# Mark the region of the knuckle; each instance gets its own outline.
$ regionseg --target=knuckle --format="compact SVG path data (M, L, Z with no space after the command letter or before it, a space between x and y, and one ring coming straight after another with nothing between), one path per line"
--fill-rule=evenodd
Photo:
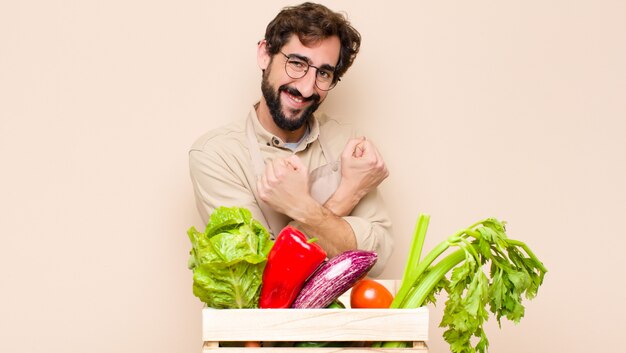
M274 183L278 183L279 181L280 180L284 178L285 173L283 169L280 169L275 171L274 178L272 178L272 182Z

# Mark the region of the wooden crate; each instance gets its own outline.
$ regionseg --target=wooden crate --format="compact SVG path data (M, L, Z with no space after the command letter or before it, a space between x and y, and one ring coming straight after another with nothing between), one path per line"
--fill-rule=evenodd
M428 309L423 307L415 309L245 309L221 309L204 308L202 314L203 353L216 352L275 353L298 352L323 353L340 352L345 353L368 352L411 352L427 353L428 349L425 342L428 338ZM408 348L337 347L311 348L273 347L246 348L242 347L220 347L220 343L246 341L279 342L317 341L348 341L355 342L402 341L412 342L412 346ZM349 292L344 294L342 302L348 303ZM393 284L383 283L394 292Z

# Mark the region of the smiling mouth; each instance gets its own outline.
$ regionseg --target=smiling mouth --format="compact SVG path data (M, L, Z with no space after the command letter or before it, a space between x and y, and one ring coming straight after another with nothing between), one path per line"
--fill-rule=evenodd
M305 97L295 88L287 85L279 86L278 92L283 98L284 104L284 108L288 111L293 115L297 115L304 110L317 105L320 100L320 96L314 92L310 97Z
M290 98L296 102L301 103L303 101L302 97L298 97L292 96L290 94Z
M287 99L297 106L302 106L307 102L311 100L311 98L306 99L300 94L296 92L294 92L288 89L281 90L281 92L285 95Z

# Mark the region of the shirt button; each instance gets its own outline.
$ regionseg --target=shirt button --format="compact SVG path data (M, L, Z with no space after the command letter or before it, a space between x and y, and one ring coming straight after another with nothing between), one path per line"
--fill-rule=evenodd
M279 142L278 138L274 137L272 140L272 141L274 145L278 145L279 143Z

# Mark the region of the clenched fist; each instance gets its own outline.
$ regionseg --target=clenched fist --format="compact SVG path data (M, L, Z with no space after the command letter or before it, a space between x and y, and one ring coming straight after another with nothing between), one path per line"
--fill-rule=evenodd
M342 178L340 187L344 187L353 192L361 198L371 191L375 189L389 174L388 170L382 157L372 142L363 137L358 137L348 141L341 155L341 168Z
M266 164L265 172L257 182L258 193L260 198L278 212L289 216L295 218L294 212L306 202L311 200L309 188L309 173L306 167L297 156L293 155L287 158L279 158L267 163Z

